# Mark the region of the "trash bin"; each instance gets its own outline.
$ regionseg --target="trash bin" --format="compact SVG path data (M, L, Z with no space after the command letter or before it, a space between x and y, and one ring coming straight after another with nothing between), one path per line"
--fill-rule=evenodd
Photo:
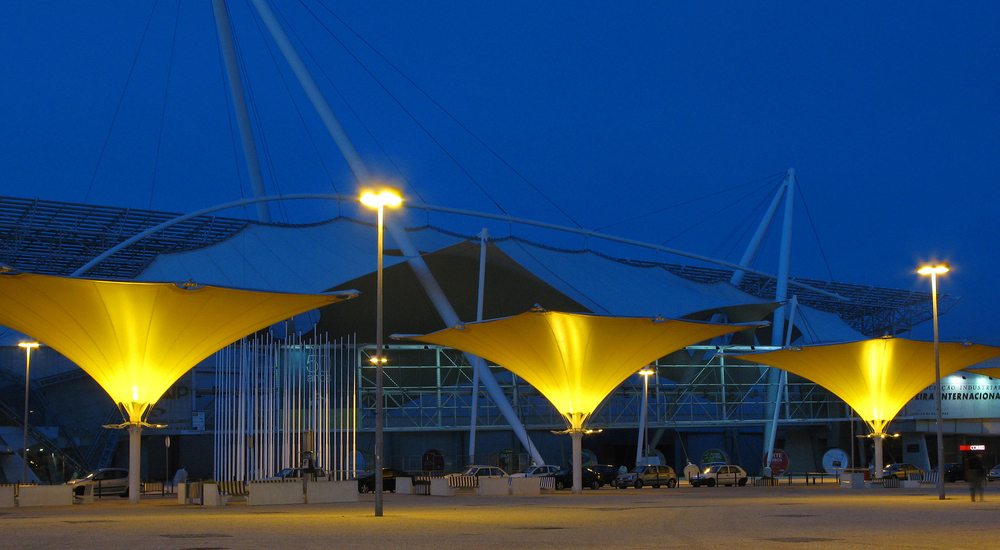
M203 481L199 479L192 479L188 478L184 485L184 504L195 504L202 505L204 504Z

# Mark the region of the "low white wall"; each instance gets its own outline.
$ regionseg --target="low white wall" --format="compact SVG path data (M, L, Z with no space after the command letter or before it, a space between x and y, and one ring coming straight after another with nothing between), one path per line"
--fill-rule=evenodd
M840 485L842 488L859 489L865 488L864 473L851 473L849 474L842 474L840 478Z
M18 507L73 505L73 494L73 486L69 485L25 485L19 487Z
M307 492L306 499L306 503L326 503L355 502L359 501L358 482L353 480L345 481L327 481L310 481L306 488Z
M519 477L517 478L510 478L510 494L515 495L537 495L541 493L540 486L541 477Z
M249 485L248 505L302 504L304 501L304 496L302 483L299 479L292 481L264 482L251 482Z
M8 486L0 486L0 508L15 507L16 505L15 492L15 486L10 485Z
M432 477L430 480L430 495L435 496L455 496L455 489L449 485L449 479L442 477Z
M228 500L228 496L220 495L218 484L214 483L203 483L204 505L209 506L225 506Z
M94 501L94 489L95 485L90 483L84 483L82 495L77 495L76 491L76 487L74 487L74 504L76 504L78 498L81 504L92 504Z
M398 494L413 494L414 490L413 479L409 477L400 477L395 479L395 492Z
M496 478L486 477L479 478L478 490L478 494L483 496L510 495L510 485L509 478L503 477Z

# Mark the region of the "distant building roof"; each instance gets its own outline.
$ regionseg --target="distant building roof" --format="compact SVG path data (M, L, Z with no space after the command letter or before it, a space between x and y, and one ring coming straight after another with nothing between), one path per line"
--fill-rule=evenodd
M374 279L375 225L343 217L312 225L264 225L232 218L204 216L182 222L126 248L87 273L88 277L180 282L190 280L198 283L242 288L306 293L350 286L364 292L367 278ZM512 237L492 240L489 273L501 269L513 282L505 288L504 303L492 305L494 315L512 315L526 310L537 297L546 308L620 315L659 315L677 317L738 307L748 319L759 318L774 299L774 279L748 273L738 288L729 284L732 270L615 258L589 249L561 249ZM21 271L46 274L69 274L111 246L178 215L155 211L0 197L0 262ZM887 333L895 335L931 318L930 293L821 281L795 279L847 298L845 302L808 289L794 288L800 305L795 324L806 342L848 341ZM415 246L427 257L439 279L450 279L441 286L468 284L452 272L478 270L478 239L431 227L408 229ZM388 238L385 263L389 277L404 260ZM958 298L942 295L939 305L944 313ZM396 284L414 283L403 269ZM369 298L364 295L350 306L361 309ZM474 300L465 300L446 290L452 300L474 304ZM514 287L523 292L519 299L511 299ZM427 314L421 310L410 312L416 318ZM731 309L725 312L732 318L741 314ZM468 307L460 315L471 320Z
M0 263L25 272L54 275L68 275L100 253L135 234L178 216L174 214L149 210L120 208L8 197L0 197ZM128 279L135 277L156 255L164 252L188 250L217 242L247 226L248 222L244 220L211 216L202 216L178 224L120 252L87 274L91 277Z

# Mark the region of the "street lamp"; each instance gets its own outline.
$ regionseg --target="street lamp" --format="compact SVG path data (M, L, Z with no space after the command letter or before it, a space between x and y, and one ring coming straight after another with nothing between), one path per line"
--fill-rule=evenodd
M29 406L29 388L30 366L30 361L31 349L40 347L38 342L24 342L17 344L26 350L26 362L24 403L23 430L22 462L23 460L21 483L27 483L27 472L28 468L27 449L28 422Z
M949 267L947 263L936 265L922 266L918 271L919 275L931 275L933 329L935 364L935 376L936 380L935 399L937 430L937 445L938 477L937 484L939 492L939 499L945 500L944 477L944 452L941 397L941 384L939 350L937 290L937 275L949 272Z
M399 206L402 201L400 190L390 187L379 187L381 188L363 190L360 200L361 203L377 209L377 315L376 338L376 355L374 359L376 370L376 396L375 473L375 516L380 518L383 514L383 434L384 416L383 393L383 367L385 360L383 353L383 248L384 226L384 206Z
M644 393L643 404L640 419L639 438L636 462L637 466L642 464L641 459L645 456L647 463L649 454L648 443L648 425L647 421L648 407L648 386L649 376L655 373L653 370L647 367L637 373L643 376L644 384Z

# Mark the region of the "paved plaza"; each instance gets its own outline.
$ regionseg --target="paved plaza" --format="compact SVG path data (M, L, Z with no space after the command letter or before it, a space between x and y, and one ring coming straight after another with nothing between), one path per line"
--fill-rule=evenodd
M745 487L741 488L613 489L523 497L488 497L471 494L443 497L386 494L383 518L374 518L374 495L362 495L359 503L249 507L243 502L221 507L181 506L174 497L146 496L138 506L116 497L100 499L92 504L68 507L0 508L0 538L7 549L248 549L267 548L300 549L323 548L347 549L574 548L690 548L694 549L793 548L1000 548L1000 488L989 487L983 502L971 502L965 484L948 484L948 499L940 501L936 489L841 489L832 483L816 486Z

